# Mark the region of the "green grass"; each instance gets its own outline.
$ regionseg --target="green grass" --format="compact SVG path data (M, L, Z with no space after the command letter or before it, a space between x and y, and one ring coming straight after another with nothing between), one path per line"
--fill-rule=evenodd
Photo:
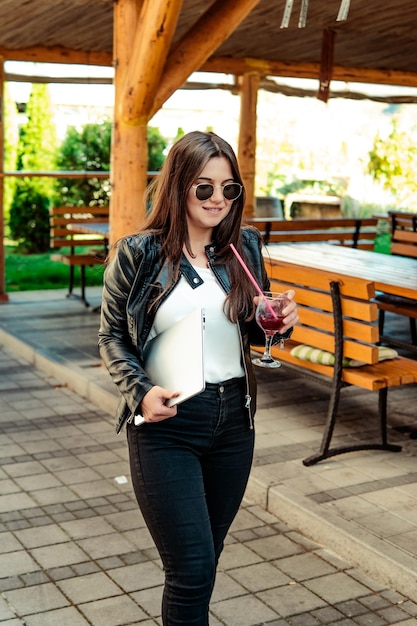
M63 263L51 259L51 253L25 255L15 252L14 246L5 246L5 253L6 287L6 292L68 288L69 267ZM102 284L102 278L104 266L86 267L86 286L98 286ZM79 286L79 268L75 268L75 286Z

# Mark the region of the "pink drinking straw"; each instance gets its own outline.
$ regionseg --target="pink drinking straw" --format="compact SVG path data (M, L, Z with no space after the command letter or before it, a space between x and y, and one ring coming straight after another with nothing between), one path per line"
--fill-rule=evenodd
M234 244L230 243L230 247L244 270L254 286L260 296L264 298L268 309L273 317L277 320L277 316L272 308L268 300L257 283L241 256L235 248Z

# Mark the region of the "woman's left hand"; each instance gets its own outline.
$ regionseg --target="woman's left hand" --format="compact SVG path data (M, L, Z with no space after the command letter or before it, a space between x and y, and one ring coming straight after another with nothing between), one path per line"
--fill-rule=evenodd
M299 319L296 302L294 300L295 294L295 290L289 290L283 293L286 295L289 301L283 310L284 320L284 326L280 332L280 333L284 333L291 328L295 326Z
M297 309L297 305L294 300L295 294L294 290L291 289L282 293L288 298L288 303L283 310L284 320L284 325L279 334L283 334L291 328L296 325L299 320ZM254 299L255 306L257 306L260 296L255 296Z

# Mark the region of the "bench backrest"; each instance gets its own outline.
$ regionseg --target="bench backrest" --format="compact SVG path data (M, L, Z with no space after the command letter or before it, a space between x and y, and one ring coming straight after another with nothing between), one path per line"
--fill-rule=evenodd
M295 341L334 353L338 350L343 349L343 356L370 364L378 363L378 344L379 336L377 324L378 312L377 304L373 300L375 293L375 287L372 281L344 276L335 273L298 266L280 265L279 261L271 264L266 261L267 271L271 281L271 290L281 292L291 288L295 290L300 322L295 326L292 337ZM343 337L339 340L337 336L337 302L331 292L331 282L336 283L340 292L341 316L341 329Z
M68 228L69 225L80 223L82 224L97 223L107 223L109 219L109 206L79 206L75 207L63 206L55 206L50 209L50 247L55 249L67 246L73 247L76 245L101 245L106 239L104 235L95 234L91 236L84 235L80 239L80 234L75 231Z
M415 213L389 212L392 232L391 241L391 253L405 256L417 258L417 214Z
M283 220L271 218L246 218L245 223L256 227L260 232L265 245L276 243L324 241L346 246L364 249L373 249L376 234L377 218L336 218L306 219L302 218L290 220Z

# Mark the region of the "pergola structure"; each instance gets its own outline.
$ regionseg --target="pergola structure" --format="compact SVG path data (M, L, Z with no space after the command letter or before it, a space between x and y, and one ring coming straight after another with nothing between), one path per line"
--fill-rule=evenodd
M147 181L147 124L168 98L185 83L190 75L197 70L233 74L241 94L241 111L238 155L248 196L247 213L253 213L256 139L256 116L257 94L260 81L270 76L317 78L317 97L326 102L331 90L331 80L410 86L417 87L417 44L415 36L417 21L417 3L413 0L233 0L0 0L0 60L11 60L115 66L115 98L111 172L112 190L110 212L111 241L134 229ZM8 299L4 289L4 251L0 247L0 301ZM3 166L0 158L0 194L3 186ZM3 217L0 213L0 240L3 241ZM4 80L4 66L0 64L0 86ZM0 117L0 143L4 131Z

